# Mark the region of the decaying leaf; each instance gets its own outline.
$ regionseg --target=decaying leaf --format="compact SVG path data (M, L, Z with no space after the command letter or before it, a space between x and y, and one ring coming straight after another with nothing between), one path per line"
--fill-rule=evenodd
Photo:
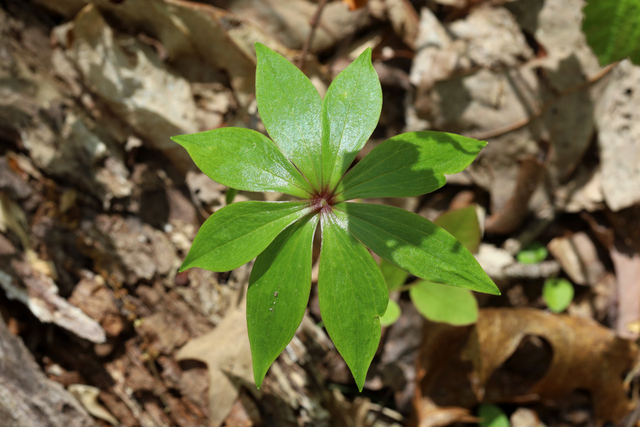
M434 404L432 400L427 397L421 397L416 400L416 415L418 419L417 427L444 427L456 422L469 423L478 422L477 417L473 416L468 409L457 407L440 407Z
M68 387L68 391L77 399L78 399L83 406L89 413L95 417L106 421L115 426L119 425L118 420L113 417L98 401L98 397L101 389L83 384L72 384Z
M619 423L634 405L627 397L622 378L632 367L639 354L638 346L632 342L618 337L610 330L589 319L555 314L529 308L482 309L477 323L473 328L453 328L429 324L425 329L422 352L419 362L419 389L422 396L432 397L437 404L445 406L455 401L458 406L470 408L483 400L495 402L518 402L560 398L578 389L587 390L591 395L596 420L601 424L607 421ZM547 342L552 353L547 370L541 373L542 359L530 359L531 363L525 367L528 372L539 370L532 383L524 387L515 374L501 368L516 351L526 337L539 337ZM500 367L500 377L495 377Z
M229 311L224 319L213 331L192 340L179 350L175 357L178 361L193 359L201 361L207 364L209 373L209 397L210 427L216 427L222 425L232 408L239 395L240 384L251 384L250 389L254 390L252 364L245 317L246 311L244 305Z

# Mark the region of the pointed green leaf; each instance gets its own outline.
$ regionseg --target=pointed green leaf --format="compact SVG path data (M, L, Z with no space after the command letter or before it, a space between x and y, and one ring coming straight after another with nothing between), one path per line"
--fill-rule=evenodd
M399 288L404 284L409 274L395 265L389 262L384 259L380 259L380 268L386 283L389 292Z
M352 372L359 390L362 390L368 369L378 347L381 335L380 317L385 313L388 302L388 294L384 279L377 264L366 248L344 229L345 225L332 214L322 215L322 244L319 269L318 288L320 310L327 332Z
M433 282L463 287L476 291L500 295L499 290L483 270L470 252L449 233L419 215L394 207L384 205L355 203L342 203L334 206L337 211L338 217L348 224L348 230L364 244L380 256L395 264L410 273ZM340 211L346 214L340 215Z
M640 0L592 0L587 2L584 11L583 29L588 43L598 58L601 65L606 65L625 58L629 57L634 64L640 65Z
M434 223L449 232L471 252L474 253L478 250L481 239L481 232L475 204L464 208L448 211L442 214Z
M380 115L382 103L382 93L379 79L371 63L371 49L367 48L358 58L336 77L328 89L322 104L322 161L323 169L322 184L333 189L369 138L376 126Z
M217 129L194 134L175 136L170 139L184 147L200 170L215 181L236 189L248 191L268 191L281 192L303 198L308 198L312 190L309 184L291 162L284 156L270 139L256 131L247 129L230 127Z
M286 227L309 212L308 203L304 202L268 202L249 201L231 204L221 209L209 217L203 224L198 232L190 249L179 271L194 267L198 267L212 271L229 271L242 265L254 258L264 250L276 237Z
M426 318L435 322L441 322L459 326L472 324L476 322L478 318L478 307L477 302L472 292L466 289L427 281L419 281L410 288L409 292L413 303L417 310Z
M321 122L322 100L317 90L306 76L296 67L283 57L259 42L255 46L258 60L256 75L256 98L261 118L271 138L282 151L305 175L313 187L319 188L321 165Z
M545 246L538 242L532 242L524 247L516 254L516 258L520 264L537 264L543 261L547 258L548 254L548 250Z
M259 388L270 366L290 342L303 318L309 297L311 285L312 243L318 219L317 215L299 221L286 229L257 258L251 273L247 295L247 324L252 356L255 382Z
M380 322L382 326L389 326L396 322L399 318L401 314L401 309L397 302L389 298L389 302L385 314L380 318Z
M564 311L569 306L573 299L574 295L574 287L568 280L561 278L547 278L544 283L542 293L544 299L550 311L557 313Z
M356 198L379 197L405 197L422 195L442 187L446 182L445 174L457 173L469 166L486 144L486 142L462 136L441 132L424 131L404 133L389 139L376 147L347 173L337 188L337 200L342 201Z

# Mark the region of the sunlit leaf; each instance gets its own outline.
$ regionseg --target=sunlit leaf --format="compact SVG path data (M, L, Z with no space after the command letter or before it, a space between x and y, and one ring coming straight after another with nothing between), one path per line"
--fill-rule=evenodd
M467 248L470 252L475 253L479 247L481 239L481 232L475 205L472 205L464 208L448 211L441 215L434 223L447 231L451 234Z
M546 247L538 242L534 242L524 247L524 248L516 254L516 258L519 263L524 264L536 264L541 262L545 260L548 255L548 251Z
M393 264L389 262L384 259L380 259L380 268L382 272L384 278L387 285L388 291L390 292L402 286L405 282L408 276L408 273Z
M311 284L312 242L318 220L317 216L299 221L286 229L258 256L252 270L247 293L247 325L252 354L254 375L257 387L260 387L267 370L292 339L304 315L309 297Z
M374 252L408 272L424 279L438 283L454 285L481 292L499 295L499 290L467 249L450 234L423 217L392 206L358 203L342 203L335 206L341 220L348 226L348 230Z
M376 147L347 173L337 188L337 200L342 201L356 198L379 197L405 197L422 195L442 187L446 182L445 174L452 174L462 171L474 160L486 142L462 136L440 132L425 131L404 133L389 139Z
M550 311L558 313L562 312L569 306L573 299L574 295L574 287L568 280L561 278L547 278L544 283L542 293L544 299Z
M385 314L380 318L380 322L382 326L388 326L396 322L399 318L401 314L401 309L397 302L391 299L390 298Z
M242 265L254 258L264 250L275 238L286 227L309 212L308 204L304 202L268 202L249 201L231 204L221 209L209 217L201 227L179 271L194 267L198 267L212 271L229 271Z
M462 288L425 281L421 281L411 286L409 292L413 303L417 310L426 318L435 322L441 322L456 325L467 325L475 323L478 317L478 307L477 302L472 292Z
M170 139L184 147L200 170L216 182L241 190L250 191L269 191L282 192L304 198L309 196L312 190L308 183L300 173L280 151L271 140L258 132L242 128L222 128L194 134L175 136Z
M306 76L296 67L280 55L260 43L255 44L258 61L256 75L256 98L261 118L271 138L282 151L305 175L313 187L319 188L321 168L321 122L322 100L317 90Z
M382 92L379 79L371 63L371 49L368 48L351 64L337 76L328 89L322 104L322 157L323 173L322 184L330 188L334 188L374 130L376 126L380 115L382 103Z
M385 313L388 302L388 294L384 279L377 264L366 248L349 233L342 222L332 214L322 215L322 239L318 283L319 305L326 330L354 376L358 388L362 390L368 369L378 347L381 335L380 317Z

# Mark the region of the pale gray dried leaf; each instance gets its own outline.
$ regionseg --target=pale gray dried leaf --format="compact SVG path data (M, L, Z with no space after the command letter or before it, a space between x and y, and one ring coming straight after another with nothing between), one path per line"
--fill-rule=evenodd
M119 421L105 409L98 400L98 397L101 390L95 387L83 384L72 384L68 386L68 390L83 406L90 414L115 426L119 425Z
M596 118L599 130L598 135L602 173L602 187L606 203L611 210L616 211L629 207L640 202L640 130L640 66L634 66L629 60L623 60L613 71L602 96L598 101Z
M72 27L73 40L66 53L79 70L86 86L108 104L114 113L127 123L140 135L155 148L171 154L170 158L183 167L190 163L186 154L168 139L171 135L196 132L196 109L189 83L166 66L152 47L131 36L119 33L109 26L97 8L92 4L85 7L77 16Z

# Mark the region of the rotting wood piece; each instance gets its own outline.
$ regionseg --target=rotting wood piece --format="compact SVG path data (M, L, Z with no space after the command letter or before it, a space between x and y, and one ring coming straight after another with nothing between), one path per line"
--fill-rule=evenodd
M4 321L0 316L0 385L0 419L3 426L10 427L19 426L82 427L96 425L80 404L61 385L47 379L23 343L19 338L12 336L6 327Z

